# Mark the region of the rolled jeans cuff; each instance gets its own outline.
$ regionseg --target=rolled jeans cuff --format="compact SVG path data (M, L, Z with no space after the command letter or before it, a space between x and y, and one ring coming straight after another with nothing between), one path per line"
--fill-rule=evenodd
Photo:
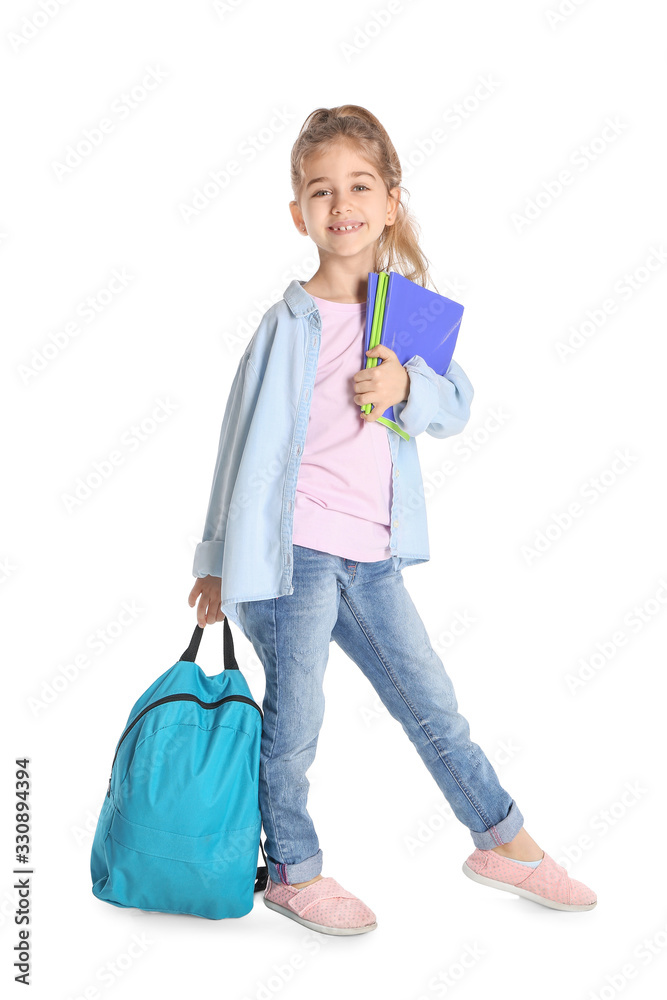
M311 880L321 873L323 853L320 848L316 854L298 863L279 863L267 855L267 868L272 881L287 884L299 883Z
M484 850L488 850L513 840L524 824L524 817L513 799L507 816L501 821L485 831L470 831L475 847Z

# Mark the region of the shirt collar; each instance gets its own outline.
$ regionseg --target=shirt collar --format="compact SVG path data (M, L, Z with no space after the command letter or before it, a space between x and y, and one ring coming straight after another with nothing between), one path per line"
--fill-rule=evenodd
M304 282L302 282L297 279L293 279L287 287L283 296L294 316L304 316L314 312L319 312L313 299L303 287Z

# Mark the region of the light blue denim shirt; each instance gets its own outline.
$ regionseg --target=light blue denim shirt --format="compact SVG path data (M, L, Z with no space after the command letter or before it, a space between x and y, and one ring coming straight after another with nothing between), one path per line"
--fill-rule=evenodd
M193 576L221 576L221 610L243 632L237 609L237 602L268 599L292 594L292 537L295 497L319 355L322 325L319 310L298 279L291 280L282 298L266 311L240 360L226 403L202 541L195 548ZM468 423L474 390L462 368L453 359L444 377L438 374L417 354L404 363L411 383L407 400L393 405L394 420L411 436L407 441L387 426L392 462L392 493L390 531L391 557L397 570L430 559L424 490L415 437L424 431L439 439L459 433Z

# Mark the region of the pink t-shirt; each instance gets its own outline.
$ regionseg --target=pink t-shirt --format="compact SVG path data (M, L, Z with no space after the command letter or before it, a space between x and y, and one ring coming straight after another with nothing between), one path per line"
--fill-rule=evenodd
M354 402L355 387L353 376L364 367L364 339L366 303L338 303L312 296L320 312L322 323L321 343L304 448L298 476L294 515L293 542L352 560L375 561L391 557L389 545L392 490L392 462L386 426L375 422L368 423L360 417L360 405Z

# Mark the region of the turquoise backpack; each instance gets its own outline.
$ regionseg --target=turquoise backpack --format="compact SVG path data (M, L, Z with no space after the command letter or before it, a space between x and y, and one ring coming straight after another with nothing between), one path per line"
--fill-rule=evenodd
M224 617L224 670L210 677L194 662L204 629L197 624L188 648L174 665L157 678L133 706L125 728L117 744L105 799L98 820L91 853L92 892L97 898L120 907L194 915L214 919L245 916L253 908L254 892L266 888L267 866L258 866L258 847L265 860L258 795L262 713L236 663L231 627Z

